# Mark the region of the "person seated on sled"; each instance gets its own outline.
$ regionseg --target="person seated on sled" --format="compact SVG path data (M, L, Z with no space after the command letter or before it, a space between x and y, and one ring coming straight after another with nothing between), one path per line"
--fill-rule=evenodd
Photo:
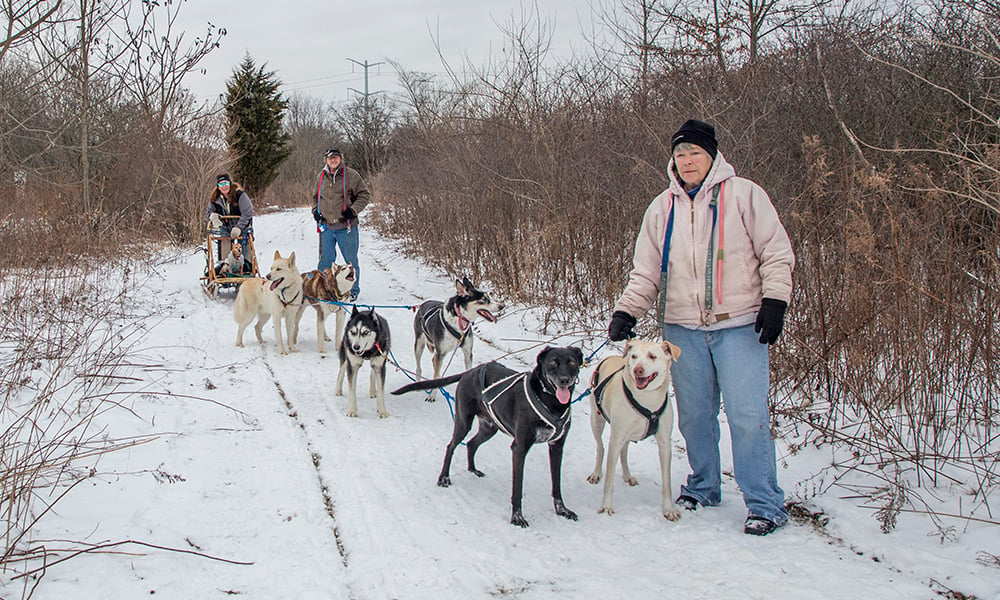
M242 252L242 245L239 240L232 240L232 247L230 252L226 259L216 265L215 269L216 275L222 277L241 276L250 270L249 266Z
M217 184L211 195L204 217L207 229L215 231L215 235L232 240L241 240L242 244L246 246L246 237L252 230L253 205L249 196L238 184L232 181L228 173L222 173L217 176ZM218 257L221 261L230 251L230 240L220 240ZM237 216L239 219L223 219L222 216Z

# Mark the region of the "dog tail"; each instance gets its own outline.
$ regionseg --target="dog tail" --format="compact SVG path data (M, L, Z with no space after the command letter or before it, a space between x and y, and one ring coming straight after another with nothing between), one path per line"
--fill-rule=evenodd
M424 390L441 387L458 381L465 373L461 373L446 377L435 379L417 381L403 386L391 392L392 395L399 395L410 391L419 390Z

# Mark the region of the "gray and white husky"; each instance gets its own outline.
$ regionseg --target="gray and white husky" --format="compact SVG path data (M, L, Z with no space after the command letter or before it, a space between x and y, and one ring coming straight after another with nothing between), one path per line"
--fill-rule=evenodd
M335 392L338 397L343 395L343 381L346 374L348 381L349 411L345 414L349 417L357 417L357 378L359 370L365 361L370 361L371 371L369 397L376 398L379 418L386 418L390 414L385 410L384 393L386 373L386 361L390 348L390 331L386 319L375 313L374 308L360 312L355 305L345 327L339 350L340 365Z
M415 340L414 349L416 366L415 375L417 380L421 379L421 357L425 347L432 352L433 378L439 379L445 357L459 346L463 349L466 371L472 367L473 332L471 326L476 319L481 318L491 322L497 322L495 314L504 308L503 304L494 301L488 293L475 287L467 276L460 280L456 280L456 294L445 302L433 300L424 301L419 307L413 322ZM434 389L425 401L432 402L436 400L437 389Z

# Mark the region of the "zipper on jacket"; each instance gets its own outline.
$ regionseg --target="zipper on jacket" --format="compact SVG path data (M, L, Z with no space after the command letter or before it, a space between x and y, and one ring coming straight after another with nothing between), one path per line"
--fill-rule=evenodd
M692 250L692 266L693 280L698 281L698 264L695 240L698 238L696 230L696 215L694 198L689 197L689 201L691 210L691 234ZM697 306L702 307L704 304L699 294L698 286L695 286L695 297Z

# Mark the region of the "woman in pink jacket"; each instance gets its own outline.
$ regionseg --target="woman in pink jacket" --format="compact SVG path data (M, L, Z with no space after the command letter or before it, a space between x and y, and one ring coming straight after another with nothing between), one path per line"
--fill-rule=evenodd
M669 188L653 200L645 214L635 247L634 264L625 290L615 305L608 334L614 342L631 337L636 321L654 307L665 339L680 347L682 352L671 371L676 398L679 428L685 440L691 471L676 503L689 510L721 504L721 478L719 409L724 398L731 438L735 478L748 510L744 533L765 536L788 521L783 492L777 483L775 447L770 434L768 347L779 339L792 288L793 253L791 243L766 192L754 182L736 176L733 168L718 151L714 127L701 121L689 120L673 135Z

